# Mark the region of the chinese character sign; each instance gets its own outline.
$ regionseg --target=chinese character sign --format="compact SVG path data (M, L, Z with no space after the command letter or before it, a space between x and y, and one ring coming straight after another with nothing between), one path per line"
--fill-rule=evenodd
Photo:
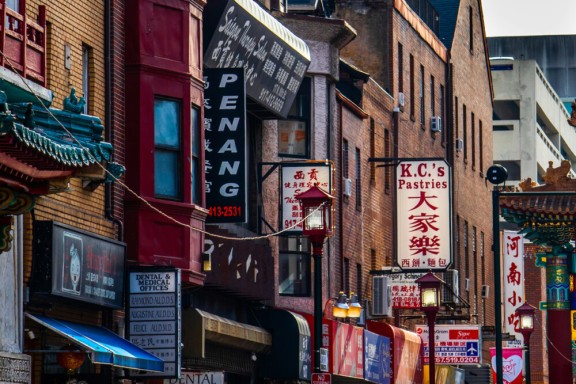
M451 264L451 242L450 219L451 213L450 190L450 169L445 160L402 161L397 167L396 183L397 203L397 264L404 270L444 270Z
M523 304L525 300L524 293L524 269L523 256L524 252L523 241L523 235L513 231L503 231L502 251L503 265L503 282L505 322L505 332L516 335L516 339L521 339L522 335L515 331L518 325L519 320L515 312L517 308Z
M297 163L282 164L282 214L280 226L283 230L287 229L297 231L302 231L303 227L302 222L303 217L299 202L294 196L306 191L313 186L316 185L327 193L331 193L331 165L324 162L318 163Z
M394 309L405 308L411 308L415 309L420 308L420 291L415 279L417 279L424 275L420 273L394 273L389 276L389 283L391 291L392 306Z

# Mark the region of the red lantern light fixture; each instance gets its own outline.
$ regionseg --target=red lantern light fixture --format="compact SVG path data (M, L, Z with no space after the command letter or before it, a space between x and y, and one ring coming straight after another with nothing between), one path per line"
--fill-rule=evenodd
M86 357L86 353L75 346L71 345L67 345L61 348L57 356L57 360L59 365L66 369L68 376L73 375L74 371L81 367L85 361Z

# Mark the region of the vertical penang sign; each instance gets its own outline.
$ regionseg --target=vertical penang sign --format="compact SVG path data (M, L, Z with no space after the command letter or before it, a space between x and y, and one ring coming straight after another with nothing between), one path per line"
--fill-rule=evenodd
M402 270L446 270L451 263L451 205L450 196L451 186L450 169L447 163L442 159L427 159L423 160L401 161L396 168L397 223L397 252L396 261Z
M247 194L246 189L246 134L244 68L230 68L228 69L205 69L204 73L205 89L205 100L204 104L205 118L205 178L206 208L210 211L206 223L246 223Z

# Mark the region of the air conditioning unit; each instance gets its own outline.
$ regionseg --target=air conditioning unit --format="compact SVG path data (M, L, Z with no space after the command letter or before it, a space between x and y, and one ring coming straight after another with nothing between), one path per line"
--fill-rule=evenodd
M489 298L489 294L490 286L486 285L482 285L481 292L481 296L483 299L487 299Z
M469 278L465 278L464 283L464 288L466 292L468 292L470 287L470 280Z
M352 192L352 182L350 178L344 178L343 187L343 195L346 196L351 196Z
M455 304L459 303L459 279L458 270L452 269L447 269L443 274L443 279L446 284L442 286L441 292L442 298L443 303L451 304Z
M403 92L399 92L398 95L398 102L399 106L403 107L405 104L405 96Z
M392 306L391 289L389 285L389 280L388 276L373 276L372 285L372 315L377 316L392 316Z
M456 138L456 150L457 152L461 152L463 150L463 146L464 144L463 139L458 138L457 140Z
M431 121L431 131L434 132L441 132L442 130L442 120L440 116L432 116Z

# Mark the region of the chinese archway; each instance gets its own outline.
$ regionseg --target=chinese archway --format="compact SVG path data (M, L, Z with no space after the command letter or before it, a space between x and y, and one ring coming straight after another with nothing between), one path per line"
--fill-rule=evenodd
M537 245L545 247L547 328L549 383L560 383L572 376L571 355L572 357L570 306L570 259L574 250L571 241L575 239L576 211L576 179L567 178L571 168L569 161L563 161L559 168L553 168L551 161L544 178L545 184L536 186L530 178L519 184L522 192L503 194L499 202L501 215L506 221L516 223L520 228L526 239Z

